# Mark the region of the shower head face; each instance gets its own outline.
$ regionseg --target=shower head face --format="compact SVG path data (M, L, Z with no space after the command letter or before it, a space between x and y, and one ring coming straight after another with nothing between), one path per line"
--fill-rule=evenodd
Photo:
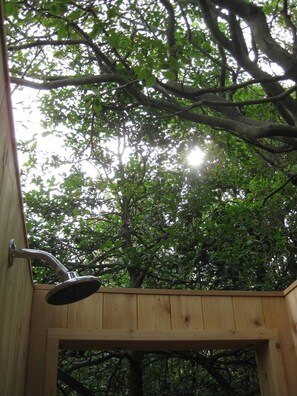
M99 281L96 277L92 276L79 276L74 278L67 280L59 284L52 289L47 293L46 298L47 303L54 305L61 305L73 303L83 299L91 295L97 291L101 285Z

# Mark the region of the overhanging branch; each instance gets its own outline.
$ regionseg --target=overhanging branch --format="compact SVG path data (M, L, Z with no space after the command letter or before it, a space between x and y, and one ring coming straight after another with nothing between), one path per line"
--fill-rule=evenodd
M243 116L238 116L238 113L234 113L234 119L213 116L192 111L194 105L185 106L168 100L156 99L142 93L134 81L130 82L118 73L101 73L103 74L78 77L71 77L54 81L49 81L41 82L31 81L16 77L11 77L11 82L17 84L40 90L48 90L71 86L76 86L93 85L105 83L117 83L135 100L142 105L166 112L168 117L176 117L186 120L231 132L235 132L240 136L245 136L253 139L279 137L297 138L297 127L250 119ZM224 101L219 101L216 103L212 101L207 102L202 100L200 104L204 104L220 106L224 107ZM230 116L230 111L227 116Z

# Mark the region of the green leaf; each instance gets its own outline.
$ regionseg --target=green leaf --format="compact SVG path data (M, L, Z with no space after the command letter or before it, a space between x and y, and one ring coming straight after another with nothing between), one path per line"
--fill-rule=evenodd
M97 37L100 34L104 31L104 23L102 21L98 21L96 20L93 27L92 31L89 34L90 37L93 38Z
M103 245L100 247L103 249L109 249L113 247L114 245L113 241L109 240L105 241Z
M4 4L4 11L5 17L13 16L14 18L18 18L18 5L17 7L18 2L14 1L5 1Z
M100 97L96 97L93 102L95 113L98 114L101 112L102 108L101 99Z
M155 85L156 81L155 75L154 77L151 73L151 75L145 77L146 85L149 87L151 87Z
M165 77L169 80L176 80L176 76L174 72L170 70L165 71L163 74L164 74L164 78Z
M58 29L57 33L58 37L58 40L62 40L64 38L68 37L68 31L67 27L63 24L61 24Z
M68 19L69 19L76 22L76 21L80 19L80 18L83 14L84 12L82 10L78 9L79 10L76 10L72 12L68 15Z
M50 4L48 8L50 13L58 15L62 15L66 13L68 9L66 3L61 1L57 1L55 2Z
M74 208L72 211L73 218L74 217L76 217L80 215L80 210L78 208Z
M41 20L41 24L46 28L57 27L59 28L60 25L60 21L57 20L52 18L42 18Z
M114 18L117 14L117 8L115 7L111 7L107 12L107 18L110 19Z
M167 70L170 69L170 65L168 61L165 61L161 63L160 68L161 69Z
M147 69L141 66L136 66L134 69L137 75L137 78L140 80L142 80L146 78L147 73Z
M171 69L174 71L178 71L179 69L179 63L177 58L173 56L169 56L168 62L170 66L170 70Z
M114 31L112 31L107 38L107 41L111 46L112 47L116 49L119 49L120 45L120 35Z

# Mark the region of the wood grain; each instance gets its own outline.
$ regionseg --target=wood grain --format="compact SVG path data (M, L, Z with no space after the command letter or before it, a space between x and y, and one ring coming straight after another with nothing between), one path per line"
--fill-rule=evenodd
M43 346L37 348L34 343L30 349L28 384L26 396L36 395L36 378L45 378L45 362L54 362L50 372L55 373L56 360L47 356L46 347L49 337L57 339L61 348L86 349L106 349L165 350L244 348L255 348L259 364L258 371L263 395L281 396L286 395L294 395L297 369L295 348L292 336L292 324L287 307L284 293L274 293L246 295L236 292L225 294L205 294L200 292L188 294L175 293L170 290L161 290L123 289L119 290L101 289L92 297L68 306L61 310L47 308L44 296L51 286L46 285L36 285L34 293L31 340ZM293 298L292 293L291 305L297 304Z
M1 317L0 328L0 395L24 396L29 334L33 288L30 264L25 260L18 260L12 267L8 267L8 252L9 240L13 238L17 241L18 246L26 247L26 237L19 178L18 173L16 148L12 118L12 112L4 36L2 5L1 1L0 8L0 224L1 228L0 237L0 313Z

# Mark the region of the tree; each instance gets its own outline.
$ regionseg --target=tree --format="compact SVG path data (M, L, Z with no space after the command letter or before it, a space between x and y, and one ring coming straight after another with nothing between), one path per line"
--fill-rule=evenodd
M145 352L141 353L143 363L142 367L144 395L148 396L169 394L174 396L191 395L233 395L237 394L249 396L260 395L255 370L255 362L252 358L250 352L237 350L238 351L208 352L196 352L198 351L153 353ZM109 395L126 395L129 381L129 368L132 363L130 354L123 351L105 352L82 352L72 351L67 354L61 352L61 366L64 370L59 372L59 395L68 394L70 384L75 384L73 388L82 395L104 394ZM78 381L83 377L87 378L84 382L93 392L82 390ZM230 386L230 378L234 380ZM206 375L211 372L211 376Z
M153 112L155 118L165 118L168 123L176 119L210 127L214 131L223 131L271 153L286 154L296 149L296 53L296 12L293 3L270 1L261 6L258 2L219 0L207 1L203 0L179 1L162 0L158 2L116 1L58 1L53 3L6 0L6 11L10 26L8 31L9 49L13 66L11 70L13 83L42 90L55 90L52 99L59 110L52 109L49 115L57 121L64 112L70 124L73 108L79 106L87 111L89 117L97 118L102 113L126 113L133 109L144 119Z
M48 132L62 125L66 143L73 155L64 160L55 155L45 160L41 174L36 169L34 149L24 170L23 183L32 185L24 194L31 247L46 249L55 255L71 269L100 276L104 286L157 287L191 289L282 289L296 278L296 213L295 164L296 134L295 17L294 4L271 1L262 6L255 2L207 1L63 1L5 1L12 83L46 91L41 100L44 126ZM184 394L200 384L205 393L230 394L242 389L252 376L253 360L242 351L203 352L190 351L180 354L117 353L82 355L79 363L72 361L70 352L62 362L61 381L86 394L97 388L92 379L99 367L104 388L140 395L144 388L155 389L155 393L172 392L168 379ZM188 148L197 144L207 151L207 160L199 171L191 169L184 162ZM41 281L52 282L51 274L37 267L34 276ZM86 160L97 168L97 176L92 178L86 174L82 165ZM58 170L67 161L71 170L62 176L50 175L50 169ZM76 382L71 378L78 365L81 370ZM129 371L133 387L124 379ZM180 373L189 372L188 382Z

